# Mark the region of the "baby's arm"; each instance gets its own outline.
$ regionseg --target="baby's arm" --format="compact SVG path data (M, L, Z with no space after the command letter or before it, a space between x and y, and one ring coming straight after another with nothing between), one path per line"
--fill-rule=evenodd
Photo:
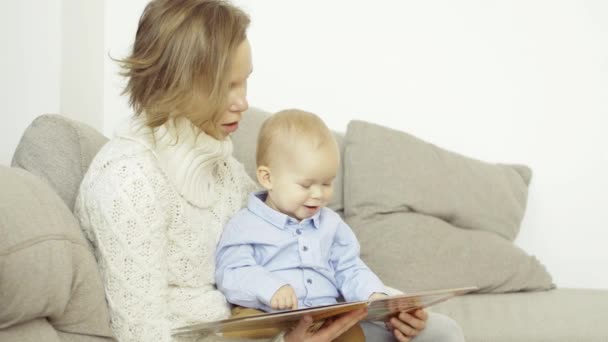
M244 234L240 233L237 225L229 223L224 230L216 251L216 280L217 286L224 294L229 302L242 306L261 309L272 306L272 298L284 285L288 285L285 281L278 278L256 262L254 254L254 247L241 239Z
M385 294L385 288L382 282L367 266L360 258L360 246L355 235L347 224L341 221L337 229L331 249L330 256L330 262L334 269L338 288L344 297L346 301L352 301L367 300L376 295Z

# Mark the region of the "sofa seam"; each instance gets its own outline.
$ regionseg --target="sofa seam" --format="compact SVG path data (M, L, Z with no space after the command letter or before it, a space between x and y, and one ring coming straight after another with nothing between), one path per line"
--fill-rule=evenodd
M3 251L0 251L0 256L7 256L14 253L29 247L33 246L42 242L51 241L66 241L78 246L85 247L82 243L72 238L66 237L65 235L57 234L50 234L35 238L26 240L19 243L15 245L10 247Z

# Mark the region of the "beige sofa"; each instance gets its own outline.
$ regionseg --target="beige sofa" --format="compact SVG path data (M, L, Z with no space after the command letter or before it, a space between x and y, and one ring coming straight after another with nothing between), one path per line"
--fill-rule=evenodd
M459 322L469 342L506 341L608 341L608 291L576 289L555 289L549 276L540 262L512 245L524 208L530 173L526 167L484 164L443 150L401 133L362 123L351 123L346 134L336 134L342 148L343 158L342 169L336 183L336 196L330 206L342 214L360 239L363 257L388 285L407 291L465 285L479 285L482 293L468 295L437 305L433 310L447 314ZM44 115L35 120L26 131L14 155L12 168L0 166L0 336L0 341L112 341L107 306L95 261L71 211L80 181L94 155L107 139L90 127L57 115ZM251 109L245 116L240 130L234 137L236 157L253 173L256 132L267 113ZM465 172L458 182L443 183L442 174L433 174L437 170L447 170L452 180L458 172ZM440 192L446 189L463 192L462 196L453 199ZM396 148L405 159L396 156L394 151L383 157L389 146ZM481 199L484 212L476 212ZM472 172L475 185L467 178ZM428 180L429 174L440 178Z

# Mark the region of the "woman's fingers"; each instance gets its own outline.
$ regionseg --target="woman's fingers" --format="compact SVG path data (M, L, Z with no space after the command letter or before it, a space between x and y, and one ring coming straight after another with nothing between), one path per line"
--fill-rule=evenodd
M415 316L422 320L426 322L428 319L428 314L426 310L422 309L419 309L414 312L414 314Z
M319 330L315 337L319 337L319 341L330 341L336 338L341 335L347 330L357 323L367 315L367 309L362 309L344 314L339 316Z
M313 324L312 316L307 315L302 317L294 329L285 336L285 340L289 342L300 342L304 341L317 342L324 342L331 341L341 335L347 330L357 323L367 315L367 309L362 309L340 315L334 318L327 319L319 330L315 332L309 330Z
M406 312L401 312L398 316L399 320L406 323L411 327L419 331L423 330L426 325L426 319L428 318L428 314L423 310L416 310L413 314Z
M313 322L313 320L311 316L307 315L301 318L295 328L291 331L290 335L299 336L297 337L305 336L306 333L309 328Z
M402 342L409 342L410 340L410 338L406 336L397 329L396 328L393 332L394 335L397 340L397 341Z
M419 331L404 321L401 314L397 317L395 317L391 318L390 322L394 329L400 332L405 336L409 337L413 337L417 335ZM397 338L397 334L395 334L396 336Z

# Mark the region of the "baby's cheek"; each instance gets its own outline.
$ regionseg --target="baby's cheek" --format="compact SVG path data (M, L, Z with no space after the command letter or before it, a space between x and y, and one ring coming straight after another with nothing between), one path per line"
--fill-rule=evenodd
M330 200L332 198L333 194L333 188L326 190L325 194L324 195L324 196L326 200Z

